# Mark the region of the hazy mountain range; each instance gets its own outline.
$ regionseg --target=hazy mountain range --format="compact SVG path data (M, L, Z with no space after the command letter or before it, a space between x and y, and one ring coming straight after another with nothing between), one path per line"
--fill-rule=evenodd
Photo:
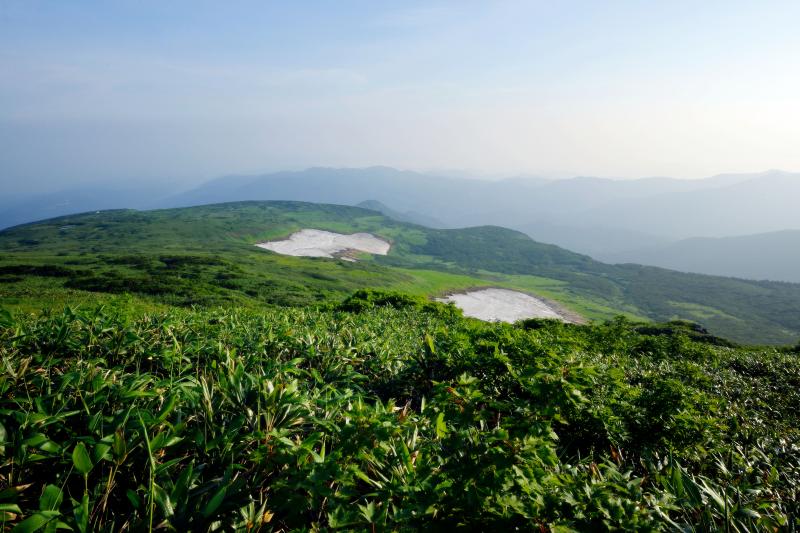
M433 227L453 228L489 224L519 229L537 240L551 243L607 261L634 262L697 272L762 279L797 281L800 268L797 234L789 230L800 230L800 210L795 206L800 195L800 175L775 170L756 174L726 174L698 180L683 180L660 177L626 180L580 177L558 180L524 177L494 181L446 177L380 167L353 169L311 168L306 170L247 176L229 176L213 180L187 191L172 194L168 191L83 189L24 198L0 204L0 227L76 212L121 207L143 208L188 206L240 200L291 200L365 206L400 220Z
M26 223L64 215L107 209L126 208L146 208L154 204L154 199L164 196L164 192L155 190L148 187L138 188L120 188L83 186L76 188L43 194L23 195L0 199L0 229Z
M660 246L625 252L604 255L603 260L615 263L630 262L654 265L687 272L708 273L732 277L800 282L800 230L786 230L782 231L734 237L710 238L691 238Z

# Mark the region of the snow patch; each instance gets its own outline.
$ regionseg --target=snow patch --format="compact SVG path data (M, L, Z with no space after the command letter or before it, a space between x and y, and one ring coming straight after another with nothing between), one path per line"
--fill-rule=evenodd
M500 321L512 323L522 319L539 318L565 319L562 315L550 305L544 301L524 293L505 289L490 288L454 294L436 300L442 302L453 303L463 311L464 315L487 321Z
M339 257L346 260L354 261L354 258L340 255L354 251L359 251L377 255L387 255L390 249L390 243L369 233L341 234L322 230L304 229L290 235L286 240L273 241L255 244L257 246L284 255L311 257L323 257L330 258Z

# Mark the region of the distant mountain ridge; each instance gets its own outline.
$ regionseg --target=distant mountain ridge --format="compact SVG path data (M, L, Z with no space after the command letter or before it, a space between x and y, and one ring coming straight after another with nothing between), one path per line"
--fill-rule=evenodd
M603 178L581 177L559 180L513 178L495 181L446 177L380 167L345 169L316 167L301 171L281 172L257 176L234 176L213 180L194 189L168 198L161 202L163 207L194 205L223 201L254 200L292 200L354 205L368 198L401 212L414 211L438 218L451 227L485 224L519 225L546 218L551 223L567 214L581 212L602 207L616 201L644 198L668 193L691 192L718 187L750 179L752 175L728 175L699 180L680 180L669 178L646 178L635 180L615 180Z
M700 236L728 236L800 228L800 210L794 208L794 198L800 197L800 175L776 170L753 174L725 174L699 180L681 180L669 178L649 178L625 180L585 177L557 180L514 178L496 181L474 180L434 176L384 167L359 169L336 169L318 168L258 176L221 178L184 193L168 198L164 206L194 205L218 201L233 201L242 199L311 201L355 205L368 198L399 212L411 211L436 218L449 228L483 224L496 224L519 229L539 238L586 253L619 252L650 244ZM564 237L581 228L592 230L596 235L586 240ZM602 236L603 231L612 237L606 241Z
M745 180L718 187L692 191L678 191L643 197L632 203L619 200L586 211L577 216L575 220L582 225L590 226L600 224L620 228L635 228L640 231L674 239L683 239L693 237L726 237L794 229L800 229L800 211L797 207L797 200L800 196L800 175L777 171L770 171Z
M800 230L785 230L783 231L733 237L709 238L692 238L664 245L601 256L600 259L618 263L622 262L646 264L682 271L751 279L761 279L800 283Z
M495 181L439 176L384 167L354 168L314 168L298 171L286 171L263 175L233 176L214 179L191 190L166 196L162 191L77 190L31 198L0 206L0 228L68 213L111 208L168 208L247 200L285 200L350 205L374 202L373 208L396 219L433 227L453 228L480 225L497 225L522 231L539 241L551 243L607 261L621 260L680 268L683 263L666 261L649 252L692 237L715 238L800 229L800 210L794 205L800 196L800 175L776 170L753 174L725 174L699 180L682 180L659 177L629 180L583 177L555 180L523 176ZM775 271L755 265L745 272L754 279L772 279ZM691 266L711 275L725 272L708 263L696 262ZM731 262L746 261L732 250L725 255Z
M441 228L446 226L442 222L435 218L411 211L403 213L395 210L376 200L364 200L355 206L379 212L388 217L398 221L411 223L433 228Z
M50 193L24 196L19 196L11 201L0 202L0 229L64 215L92 211L125 208L142 209L152 205L155 199L164 196L165 192L152 190L146 187L140 188L117 188L87 186Z

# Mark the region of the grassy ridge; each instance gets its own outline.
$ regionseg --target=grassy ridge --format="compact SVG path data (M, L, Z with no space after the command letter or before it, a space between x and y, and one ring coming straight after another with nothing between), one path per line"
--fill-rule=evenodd
M394 289L431 296L468 287L492 285L533 291L591 319L608 319L618 314L660 321L682 318L701 322L716 333L747 343L791 343L800 337L800 285L749 281L688 274L632 265L607 265L562 249L533 241L519 232L494 227L436 230L393 221L371 211L352 207L285 202L246 202L189 208L153 211L110 211L65 217L0 231L0 301L11 307L36 308L51 301L92 300L91 294L137 294L157 304L180 305L300 306L341 300L349 293L363 287ZM393 241L389 256L368 258L358 263L279 256L253 247L255 242L282 237L306 227L343 232L367 231Z
M365 530L453 529L570 531L703 529L768 530L798 526L800 366L796 352L733 348L684 324L642 327L620 320L602 325L569 326L542 320L513 326L462 319L452 308L405 296L361 293L333 311L301 309L143 312L122 306L17 319L0 314L0 356L8 370L0 376L0 513L5 527L52 530L60 524L76 531L163 530L283 531L327 528Z
M258 202L150 212L116 211L61 218L0 233L0 247L7 252L0 259L0 292L7 304L35 306L48 303L49 298L65 299L56 293L60 287L112 293L130 292L153 297L168 304L191 305L219 305L227 302L245 306L302 305L340 299L361 287L396 288L408 292L428 295L480 285L515 285L508 275L477 275L422 255L412 253L412 248L425 242L424 228L399 224L367 210L338 206L318 206L310 204ZM358 263L280 256L255 248L253 243L283 236L307 226L341 232L370 231L393 241L392 257L383 261L366 258ZM42 300L28 298L30 277L48 277L47 270L14 271L19 265L52 267L53 294ZM580 305L586 303L579 298L569 298Z

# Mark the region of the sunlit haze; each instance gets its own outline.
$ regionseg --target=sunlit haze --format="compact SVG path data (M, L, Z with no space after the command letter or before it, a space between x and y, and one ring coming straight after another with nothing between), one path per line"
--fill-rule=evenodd
M653 176L697 178L718 173L800 169L800 69L795 68L800 57L800 2L535 2L529 1L459 2L83 2L3 0L0 11L0 188L11 193L96 181L169 180L191 184L221 175L308 167L388 165L399 168L493 177L526 174L550 176L590 175L626 178Z

